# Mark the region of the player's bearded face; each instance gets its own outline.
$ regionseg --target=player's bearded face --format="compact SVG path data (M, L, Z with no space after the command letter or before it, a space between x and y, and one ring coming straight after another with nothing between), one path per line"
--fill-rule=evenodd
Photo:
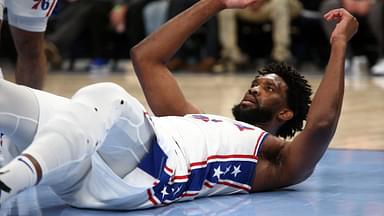
M244 122L251 124L264 123L271 121L273 119L274 113L272 109L266 108L261 106L247 107L243 106L241 103L236 105L232 108L232 112L236 120Z

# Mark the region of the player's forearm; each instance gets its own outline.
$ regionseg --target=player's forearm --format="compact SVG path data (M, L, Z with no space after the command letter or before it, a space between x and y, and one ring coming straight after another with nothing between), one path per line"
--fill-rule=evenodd
M201 112L186 99L176 81L166 66L166 63L181 46L190 35L212 16L214 15L225 7L220 0L201 0L194 5L178 15L166 23L158 30L150 35L131 50L131 58L137 75L143 90L151 109L155 114L160 116L167 115L184 115L190 113L197 113Z
M344 91L344 71L345 55L347 43L345 39L335 39L332 43L330 58L323 78L315 94L307 119L306 129L309 129L326 142L330 141L334 134L340 114L342 106Z
M286 186L299 183L311 175L316 165L326 150L334 134L340 114L342 104L344 89L344 63L346 43L342 42L337 42L332 44L332 49L329 61L323 78L317 90L307 117L307 122L303 132L294 138L291 143L284 148L282 155L282 159L285 173L283 176L281 186Z
M313 99L307 118L306 126L302 132L295 137L289 145L285 145L281 153L281 172L283 172L281 179L281 186L285 186L298 183L306 179L313 171L315 167L327 148L335 132L342 106L344 91L344 66L347 43L357 31L358 27L358 23L354 17L343 8L331 10L323 16L328 21L334 20L338 22L330 37L331 45L331 52L328 64L322 80Z
M217 13L226 7L218 0L201 0L190 8L175 17L164 25L158 30L150 35L131 50L131 54L135 58L137 63L150 61L164 64L165 62L169 60L191 34L197 30L204 22Z

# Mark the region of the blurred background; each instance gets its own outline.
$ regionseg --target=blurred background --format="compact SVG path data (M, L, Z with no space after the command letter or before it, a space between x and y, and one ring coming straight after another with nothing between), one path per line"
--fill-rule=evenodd
M384 75L383 14L384 9L382 0L263 0L261 4L244 10L225 10L213 17L192 36L169 63L171 70L175 72L193 71L197 73L224 73L229 72L242 73L252 71L256 68L272 61L284 61L294 65L300 69L304 69L308 66L318 70L323 70L328 59L329 49L329 35L335 23L326 23L322 18L323 14L333 8L344 7L356 16L360 24L359 31L350 44L346 66L347 70L354 65L365 64L369 75ZM50 65L50 71L80 71L94 73L125 72L129 63L129 49L157 28L163 23L191 5L198 0L61 0L56 6L54 13L49 20L45 42L45 52ZM0 61L7 62L11 65L15 65L16 53L6 20L5 20L1 35Z

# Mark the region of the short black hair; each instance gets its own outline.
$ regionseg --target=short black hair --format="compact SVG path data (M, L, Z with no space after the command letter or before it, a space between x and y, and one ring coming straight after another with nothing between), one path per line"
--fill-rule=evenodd
M302 131L304 122L306 119L307 115L311 102L311 97L312 91L311 87L308 83L304 76L297 72L295 68L285 63L272 63L258 70L259 75L264 75L273 73L278 75L284 80L288 87L287 92L287 104L294 114L293 118L288 121L279 128L276 135L285 138L289 137L293 137L297 131Z

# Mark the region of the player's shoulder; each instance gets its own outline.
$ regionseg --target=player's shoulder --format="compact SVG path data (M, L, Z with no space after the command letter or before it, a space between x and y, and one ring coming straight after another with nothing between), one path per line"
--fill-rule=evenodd
M196 120L199 122L214 123L219 126L220 125L230 125L234 126L240 130L241 131L248 130L252 130L261 132L265 132L264 130L256 126L240 121L224 116L217 115L213 114L189 114L184 116L186 118ZM223 124L217 124L219 123L225 123Z

